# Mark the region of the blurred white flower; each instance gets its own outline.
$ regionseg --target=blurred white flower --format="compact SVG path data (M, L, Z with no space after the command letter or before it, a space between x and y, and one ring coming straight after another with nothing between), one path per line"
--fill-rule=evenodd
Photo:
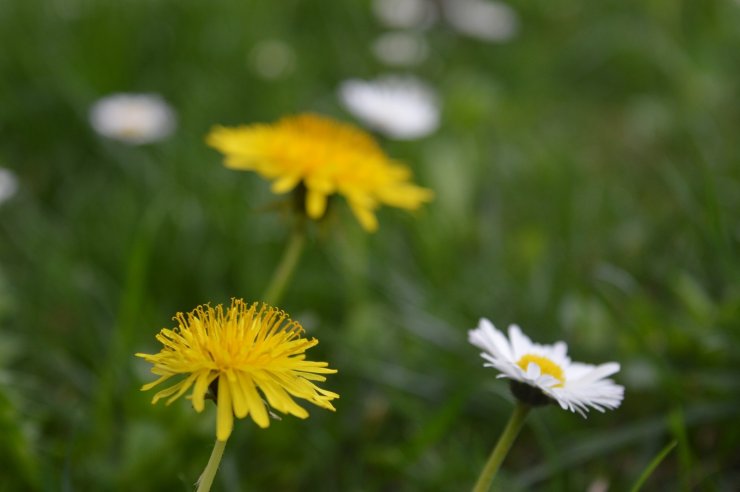
M564 409L576 412L585 417L590 407L602 412L619 407L623 399L624 387L607 378L620 370L620 364L612 362L596 366L572 361L567 355L567 345L563 342L558 342L553 345L542 345L534 343L515 324L509 327L508 338L488 320L482 318L477 329L469 330L469 342L485 351L481 355L487 362L483 366L495 368L502 373L498 376L512 380L512 391L517 398L531 405L540 405L554 400Z
M591 482L587 487L586 492L608 492L609 488L609 482L606 478L602 477L598 477Z
M392 66L410 66L417 65L426 59L428 52L428 47L424 37L420 35L409 32L389 32L378 37L374 42L372 46L372 50L377 59L386 64Z
M444 13L449 24L458 32L465 35L490 42L507 41L515 35L518 29L518 18L514 10L506 4L500 2L483 0L446 0L444 4Z
M18 181L16 175L10 170L0 167L0 205L11 198L16 192L18 188Z
M253 68L258 75L265 79L272 80L282 78L290 74L293 70L295 66L295 55L294 51L290 45L284 41L277 39L264 40L255 45L250 54L250 60Z
M96 132L106 137L127 143L136 145L149 143L164 139L174 131L175 125L175 116L173 111L163 98L155 94L140 94L116 93L105 97L96 102L91 109L89 115L91 125Z
M342 102L349 111L369 126L390 137L400 140L421 138L435 131L439 127L440 113L436 95L426 84L412 77L387 76L371 81L351 79L342 83L339 89L339 94Z
M397 28L424 28L429 27L436 21L437 13L435 6L431 0L373 0L373 10L379 21L387 26Z

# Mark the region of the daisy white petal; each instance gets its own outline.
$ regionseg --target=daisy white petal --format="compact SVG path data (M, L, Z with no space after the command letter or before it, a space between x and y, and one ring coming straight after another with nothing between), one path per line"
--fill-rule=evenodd
M620 364L612 362L600 365L594 368L583 376L579 378L577 378L575 382L582 383L588 383L603 379L616 373L620 371Z
M513 357L510 345L507 339L502 333L495 329L495 326L487 319L481 318L478 326L478 330L471 330L469 333L469 341L474 345L485 350L499 359L513 362Z
M535 362L530 362L527 366L526 372L526 376L529 381L535 381L539 378L541 374L541 370L538 364L534 363Z
M509 332L509 337L512 348L512 354L514 359L517 360L522 356L530 351L533 345L531 339L524 335L519 326L515 325L510 325L508 330Z

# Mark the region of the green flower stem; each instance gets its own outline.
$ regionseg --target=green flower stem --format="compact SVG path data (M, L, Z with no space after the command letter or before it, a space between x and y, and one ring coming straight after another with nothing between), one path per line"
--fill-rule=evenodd
M278 266L262 298L263 301L274 306L279 302L290 279L297 265L305 245L306 240L305 229L302 222L297 222L294 227L292 234Z
M209 492L220 464L224 451L226 445L226 441L216 440L214 447L206 467L197 482L197 492Z
M522 427L531 407L522 403L517 404L504 430L481 472L479 477L473 489L473 492L488 492L492 482L496 474Z

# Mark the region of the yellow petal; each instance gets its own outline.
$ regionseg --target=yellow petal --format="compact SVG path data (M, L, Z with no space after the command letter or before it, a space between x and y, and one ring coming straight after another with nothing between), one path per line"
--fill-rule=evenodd
M268 427L270 423L268 414L265 408L265 404L257 391L251 378L243 377L240 382L246 398L253 419L255 423L262 428Z
M277 180L272 184L271 189L273 193L280 194L288 192L292 190L298 184L300 180L300 176L296 175L287 175L282 177Z
M308 418L308 412L297 404L285 390L282 386L280 382L275 382L266 379L260 381L260 385L271 406L284 413L289 413L300 418Z
M183 381L179 384L180 388L176 393L167 400L166 405L169 405L183 394L191 387L197 376L197 373L194 373L189 376Z
M195 410L200 413L204 408L204 398L208 391L209 384L217 377L217 374L209 371L202 371L199 375L195 383L192 395L192 403Z
M155 381L148 383L143 386L142 385L141 391L146 391L150 389L173 376L169 375L163 375Z
M152 403L154 404L160 399L169 397L174 394L176 395L165 403L168 405L175 399L180 396L192 385L193 380L192 375L187 378L177 383L170 387L160 391L153 397Z
M324 193L313 189L309 189L306 198L306 207L308 216L314 219L320 219L325 213L327 202L327 198Z
M364 229L369 232L375 232L378 228L378 224L377 219L375 215L372 210L368 207L362 206L352 202L350 202L350 206L352 211Z
M233 428L233 417L231 397L227 378L222 376L218 380L218 392L217 415L217 440L222 441L226 441L229 437Z
M237 418L242 418L246 417L249 411L248 397L245 394L242 387L241 380L249 376L242 376L237 374L235 378L228 380L231 393L234 413Z

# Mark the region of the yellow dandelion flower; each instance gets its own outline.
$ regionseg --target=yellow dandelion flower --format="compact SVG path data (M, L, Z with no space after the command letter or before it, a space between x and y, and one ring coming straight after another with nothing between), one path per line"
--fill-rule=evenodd
M158 354L136 354L154 365L152 372L160 377L155 381L143 386L141 391L146 391L176 375L185 375L184 379L157 393L152 400L153 404L162 398L168 398L166 403L170 404L193 387L190 398L196 411L201 412L204 408L204 401L209 391L217 403L217 440L226 442L232 430L234 417L243 418L249 415L256 424L263 428L268 427L270 422L266 404L281 412L301 418L308 418L308 412L294 401L294 397L301 398L326 409L335 410L330 401L340 396L315 385L314 381L322 382L326 380L324 374L336 373L326 362L305 361L305 351L318 344L318 340L302 337L303 329L300 324L290 319L286 313L268 305L255 303L248 305L241 299L234 299L226 310L219 304L215 309L208 305L202 305L187 314L179 313L174 318L179 326L173 329L163 329L156 337L164 346Z
M303 114L284 118L271 125L259 124L242 126L234 128L215 127L207 137L207 143L225 155L225 165L233 169L254 171L272 182L272 192L287 193L302 184L306 189L305 210L311 219L320 219L326 211L328 197L335 194L344 196L357 219L366 230L373 231L378 227L375 211L381 204L415 211L424 203L430 201L433 195L430 190L417 186L411 182L411 173L408 167L387 157L372 137L356 127L314 114Z

